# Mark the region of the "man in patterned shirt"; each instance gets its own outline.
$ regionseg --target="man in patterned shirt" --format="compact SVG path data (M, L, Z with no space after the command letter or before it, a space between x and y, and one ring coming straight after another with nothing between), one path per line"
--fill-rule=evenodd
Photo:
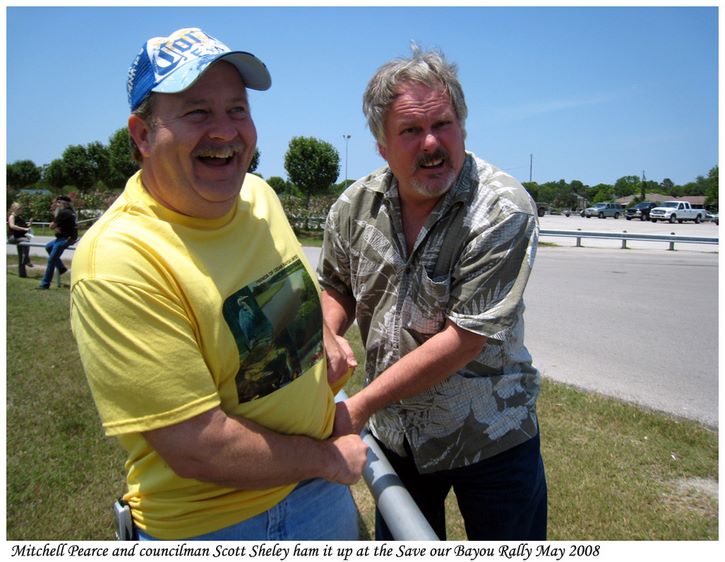
M382 66L368 84L362 107L386 165L346 189L329 213L318 274L323 288L323 312L329 327L341 337L356 319L366 348L366 387L337 407L335 432L339 434L358 432L367 424L438 536L445 539L444 499L453 487L470 540L542 540L546 538L547 496L535 404L541 379L523 342L523 295L537 248L538 228L535 204L518 181L464 149L466 106L456 67L437 52L423 52L415 45L411 59L397 59ZM381 540L393 538L378 512L375 536Z

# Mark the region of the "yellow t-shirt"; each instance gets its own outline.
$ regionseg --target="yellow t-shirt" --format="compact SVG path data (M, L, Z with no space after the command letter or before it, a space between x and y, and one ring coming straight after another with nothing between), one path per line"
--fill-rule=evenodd
M71 321L85 371L107 435L118 436L128 455L126 464L128 487L126 495L139 528L161 539L181 539L217 530L257 515L279 502L294 488L295 484L264 490L238 490L177 476L143 438L141 432L176 424L219 406L228 414L244 417L281 433L305 435L321 439L330 436L334 419L334 394L327 381L318 286L314 274L285 217L276 195L258 176L247 175L236 208L220 219L206 220L180 215L160 205L144 189L139 172L130 179L123 194L82 238L73 258Z

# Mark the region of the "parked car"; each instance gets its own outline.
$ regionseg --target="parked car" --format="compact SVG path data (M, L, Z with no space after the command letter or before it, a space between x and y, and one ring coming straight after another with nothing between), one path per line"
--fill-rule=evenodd
M700 223L705 215L705 210L693 208L689 202L685 201L665 201L650 211L650 220L657 223L657 220L666 220L671 223L687 221L693 221L696 223Z
M601 219L603 218L610 217L617 219L622 215L624 210L622 205L618 203L606 202L596 203L594 206L586 208L583 212L583 216L590 219L592 216L596 216Z
M655 208L658 204L654 202L648 201L643 201L631 207L626 210L625 216L626 220L637 219L642 221L649 220L650 214L651 209Z

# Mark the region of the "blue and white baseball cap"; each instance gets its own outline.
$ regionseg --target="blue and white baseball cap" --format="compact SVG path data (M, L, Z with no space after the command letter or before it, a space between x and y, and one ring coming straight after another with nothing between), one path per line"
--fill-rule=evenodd
M257 90L267 90L271 85L271 77L264 63L252 54L244 51L231 51L225 44L210 36L198 28L183 28L166 37L153 37L146 42L134 60L129 70L127 86L128 99L131 111L135 110L151 92L170 93L178 93L188 88L216 61L223 60L232 64L237 68L246 87Z

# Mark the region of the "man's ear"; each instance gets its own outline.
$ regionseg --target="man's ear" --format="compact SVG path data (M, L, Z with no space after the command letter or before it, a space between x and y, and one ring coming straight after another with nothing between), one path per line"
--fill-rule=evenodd
M387 162L386 152L386 148L382 145L379 143L377 143L377 149L382 158L386 160Z
M141 153L142 157L147 158L150 154L150 128L144 120L135 114L131 114L128 119L128 126L129 134L135 143Z

